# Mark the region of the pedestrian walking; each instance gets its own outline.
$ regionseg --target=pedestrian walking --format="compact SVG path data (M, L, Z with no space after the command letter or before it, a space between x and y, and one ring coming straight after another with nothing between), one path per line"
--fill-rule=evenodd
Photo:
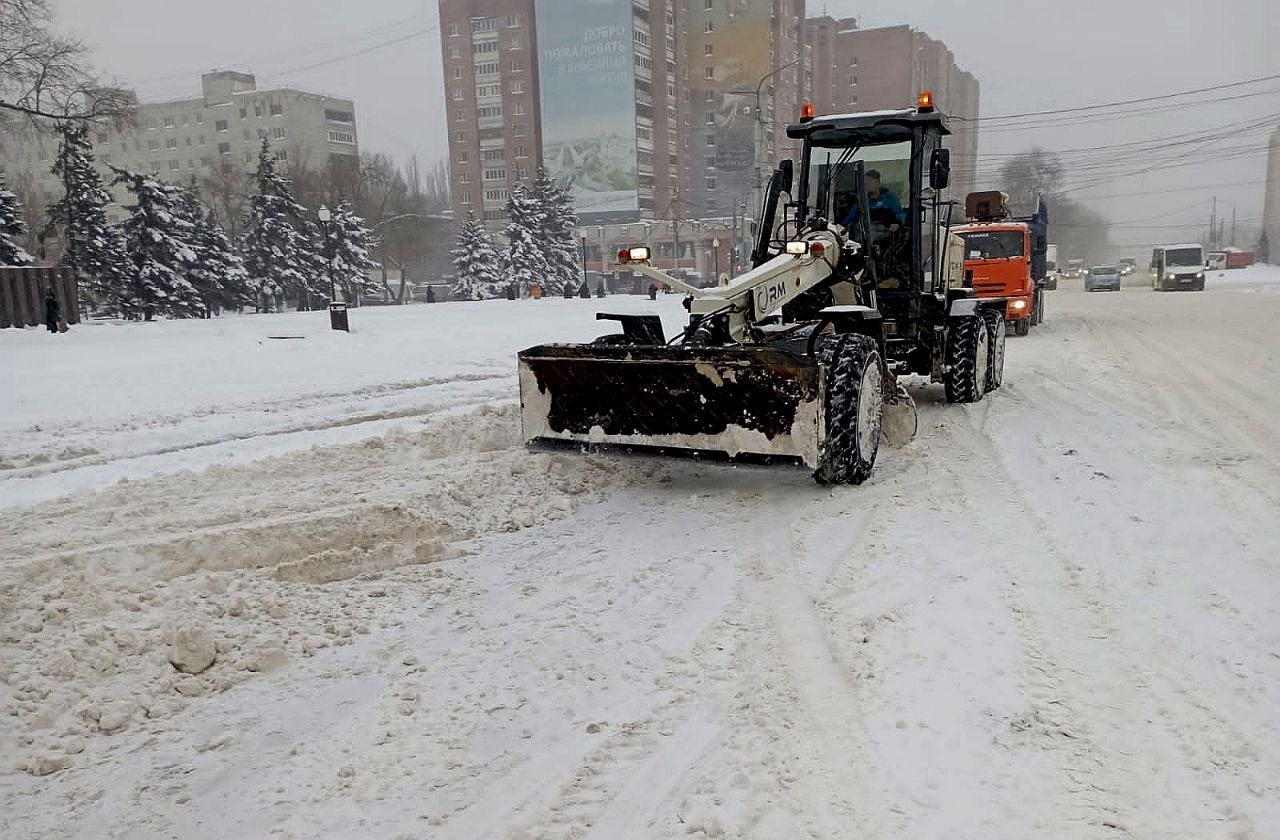
M60 304L53 288L48 286L45 291L45 324L50 333L66 332L66 327L61 318Z

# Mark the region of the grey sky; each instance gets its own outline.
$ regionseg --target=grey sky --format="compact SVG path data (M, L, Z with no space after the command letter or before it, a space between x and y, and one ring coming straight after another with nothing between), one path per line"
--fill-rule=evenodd
M146 0L57 0L63 23L92 44L103 74L135 86L146 100L196 94L199 73L213 67L255 71L263 85L284 84L351 97L357 101L362 147L404 159L415 152L425 164L444 156L443 102L436 0L220 0L217 4ZM900 0L872 3L861 0L811 0L809 12L858 17L862 28L908 23L948 43L959 63L981 80L984 115L1003 115L1139 97L1280 73L1280 3L1273 0L1066 0L1054 3L1037 0ZM1196 159L1255 144L1259 154L1160 170L1129 178L1112 177L1078 194L1111 216L1115 241L1139 243L1196 236L1197 230L1126 227L1131 221L1167 225L1207 219L1210 198L1215 192L1225 214L1234 202L1241 220L1260 218L1266 133L1232 134L1198 152ZM1159 138L1270 116L1280 125L1280 81L1225 93L1258 92L1260 96L1207 106L1171 107L1133 118L982 131L980 142L983 155L1009 154L1038 144L1048 149L1083 148ZM1213 190L1156 193L1151 191L1214 186ZM986 174L993 174L998 157L984 159ZM1142 168L1139 161L1118 173ZM1107 153L1089 156L1093 165Z

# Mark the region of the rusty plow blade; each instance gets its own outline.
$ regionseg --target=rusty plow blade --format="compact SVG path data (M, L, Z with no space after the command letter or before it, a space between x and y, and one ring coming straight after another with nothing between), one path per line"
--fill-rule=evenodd
M518 353L523 434L526 442L574 442L591 446L671 450L799 461L816 468L825 429L820 368L814 359L772 348L733 348L574 345L544 345Z

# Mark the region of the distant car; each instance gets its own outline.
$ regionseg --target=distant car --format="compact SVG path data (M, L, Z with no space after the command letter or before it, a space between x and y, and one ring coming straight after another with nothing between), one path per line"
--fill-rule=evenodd
M1119 291L1121 287L1121 271L1119 267L1114 265L1103 265L1090 268L1085 278L1085 288L1086 292L1101 291Z
M1227 267L1227 260L1228 256L1226 252L1209 252L1206 257L1205 268L1211 270L1225 270Z
M1122 258L1119 262L1119 267L1121 276L1127 276L1135 272L1136 268L1136 260L1129 258Z

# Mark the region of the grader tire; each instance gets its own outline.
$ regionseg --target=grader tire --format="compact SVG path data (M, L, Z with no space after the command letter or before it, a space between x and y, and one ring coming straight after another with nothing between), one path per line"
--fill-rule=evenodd
M814 474L815 480L822 484L860 484L868 478L873 468L880 444L884 382L881 356L876 342L870 337L855 333L825 337L816 353L825 370L826 437L819 455L819 464Z
M950 403L973 403L981 400L986 391L986 381L989 350L989 336L984 319L977 314L953 319L947 331L946 359L947 367L944 377L945 400Z

